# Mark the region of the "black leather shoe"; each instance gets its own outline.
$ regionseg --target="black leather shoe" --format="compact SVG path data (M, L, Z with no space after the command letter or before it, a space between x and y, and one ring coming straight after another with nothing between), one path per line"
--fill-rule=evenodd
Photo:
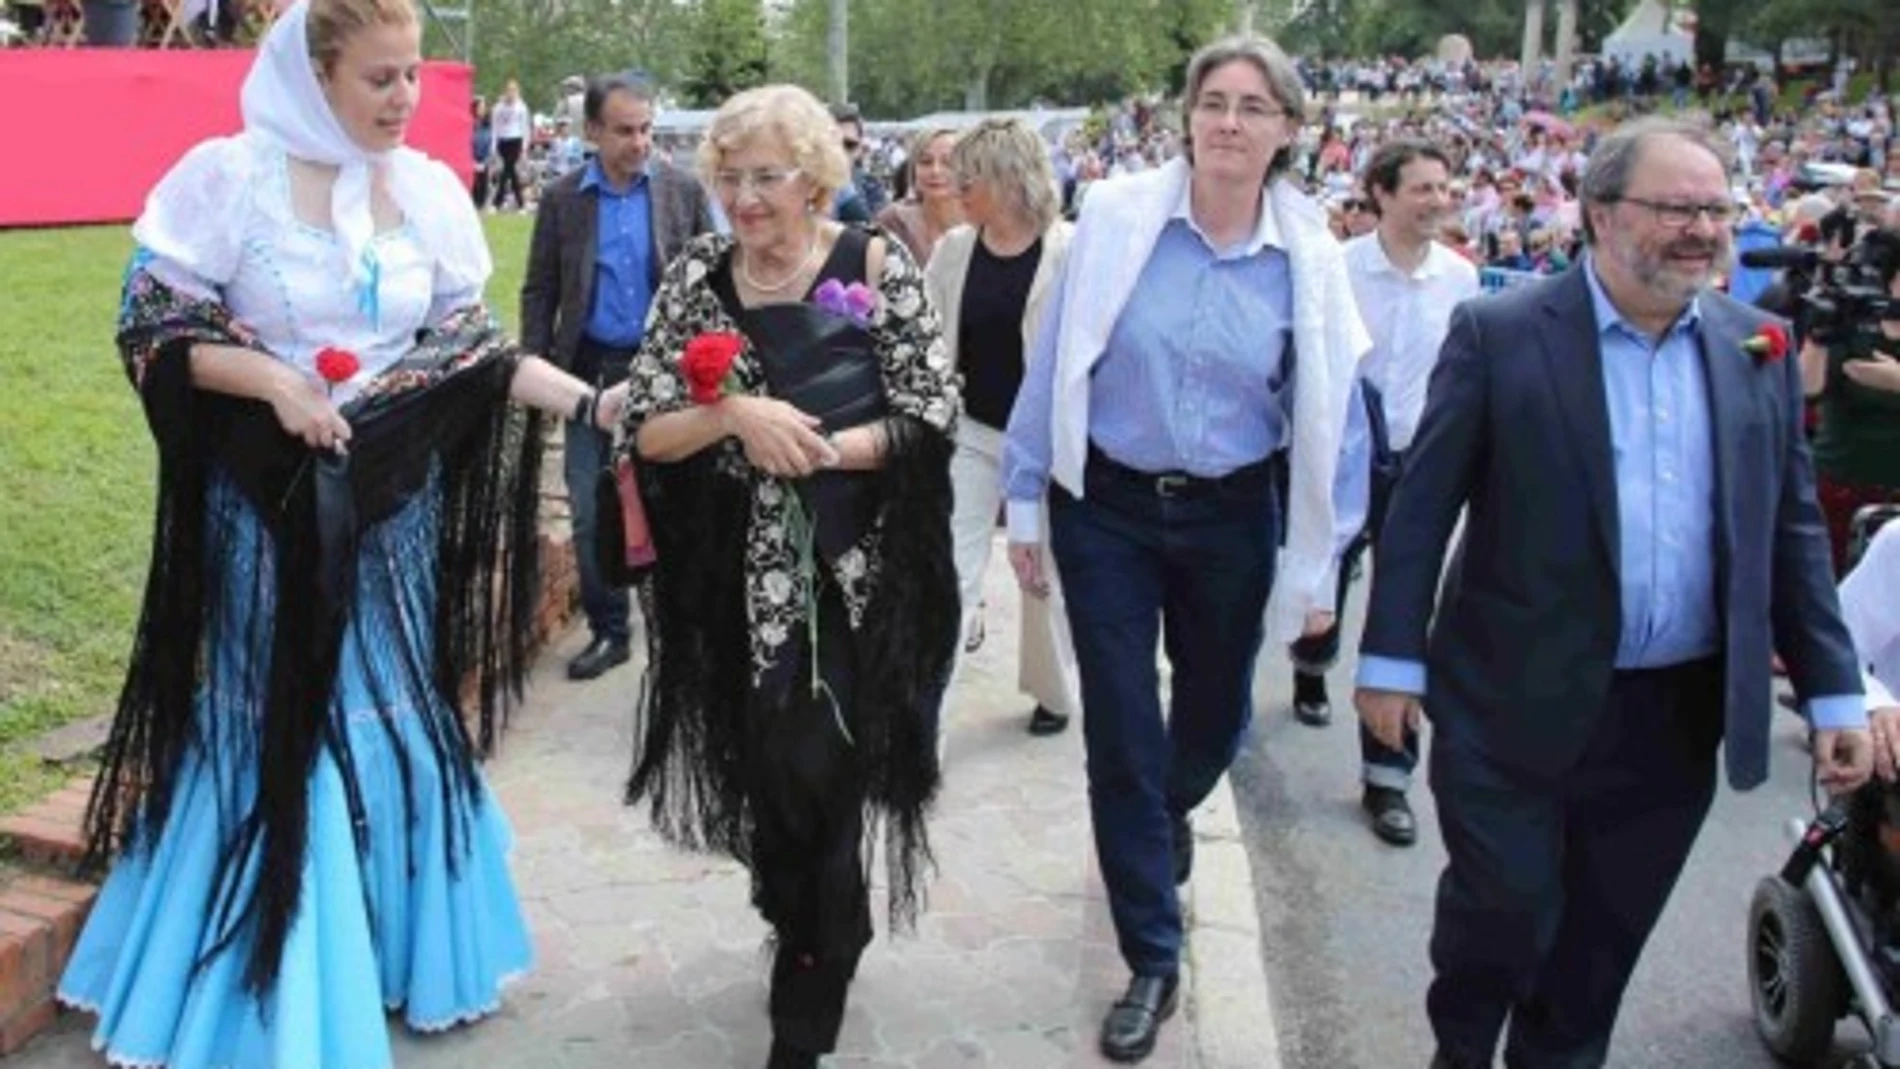
M1329 703L1324 699L1316 701L1296 701L1294 707L1295 718L1301 723L1310 727L1326 727L1331 723L1332 715Z
M1188 818L1184 815L1171 816L1173 872L1176 885L1186 884L1191 875L1194 855L1194 843L1192 829Z
M1177 1008L1178 975L1163 977L1136 976L1132 979L1123 998L1113 1006L1103 1021L1099 1044L1102 1055L1117 1063L1134 1063L1145 1059L1154 1049L1161 1023L1171 1017Z
M569 663L567 673L569 680L581 681L594 679L611 668L627 662L630 658L630 643L627 639L614 640L596 636L586 648Z
M1478 1063L1459 1060L1439 1050L1435 1054L1428 1069L1479 1069Z
M819 1055L788 1046L775 1038L770 1053L766 1069L819 1069Z
M1294 712L1296 720L1307 726L1319 728L1328 726L1332 719L1324 675L1310 674L1296 670L1294 676Z
M1366 785L1361 805L1369 816L1374 834L1383 841L1396 846L1409 846L1416 842L1417 822L1403 791L1392 788Z
M1070 717L1058 714L1039 703L1032 712L1027 729L1030 734L1038 736L1048 736L1061 733L1067 727Z

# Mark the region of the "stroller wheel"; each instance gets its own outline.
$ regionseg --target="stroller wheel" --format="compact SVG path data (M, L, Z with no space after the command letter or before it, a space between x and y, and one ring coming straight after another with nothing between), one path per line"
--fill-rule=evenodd
M1828 1055L1832 1047L1836 1021L1847 1008L1845 976L1821 919L1807 892L1771 875L1758 884L1750 908L1748 967L1756 1027L1767 1048L1786 1064L1801 1066L1817 1063Z

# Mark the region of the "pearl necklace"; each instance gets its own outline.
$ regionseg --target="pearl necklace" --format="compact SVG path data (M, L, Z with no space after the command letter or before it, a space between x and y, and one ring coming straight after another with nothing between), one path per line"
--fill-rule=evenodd
M739 268L741 279L754 291L768 294L781 292L787 288L803 274L811 265L817 254L819 247L819 237L818 228L814 227L806 255L798 265L780 281L775 284L768 285L757 280L749 270L749 252L740 259Z

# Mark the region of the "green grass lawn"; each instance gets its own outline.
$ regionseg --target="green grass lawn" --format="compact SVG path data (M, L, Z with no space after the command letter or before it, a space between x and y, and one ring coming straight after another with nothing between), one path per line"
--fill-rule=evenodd
M0 813L36 798L59 779L25 752L22 745L47 729L113 709L135 623L149 550L155 459L142 415L112 346L121 272L132 247L128 228L115 226L0 232L0 410ZM490 303L513 329L531 222L528 216L495 216L484 220L497 267L488 289Z

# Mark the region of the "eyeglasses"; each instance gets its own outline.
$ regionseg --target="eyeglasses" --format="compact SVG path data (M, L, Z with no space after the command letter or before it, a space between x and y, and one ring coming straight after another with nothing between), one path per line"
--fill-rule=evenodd
M1223 119L1236 112L1243 123L1257 125L1284 117L1289 113L1258 97L1246 97L1230 105L1222 96L1210 95L1197 101L1194 109L1197 114L1212 119Z
M1705 215L1716 226L1726 225L1733 221L1737 214L1737 206L1731 201L1700 203L1664 202L1634 197L1621 197L1621 201L1637 205L1650 211L1661 225L1674 229L1686 228L1695 222L1698 217Z
M783 169L760 169L749 171L725 170L716 172L713 177L714 185L721 194L729 196L740 196L749 191L763 197L770 197L790 185L803 172L796 168Z
M847 138L843 140L843 147L848 152L856 152L862 147L862 141L857 139Z

